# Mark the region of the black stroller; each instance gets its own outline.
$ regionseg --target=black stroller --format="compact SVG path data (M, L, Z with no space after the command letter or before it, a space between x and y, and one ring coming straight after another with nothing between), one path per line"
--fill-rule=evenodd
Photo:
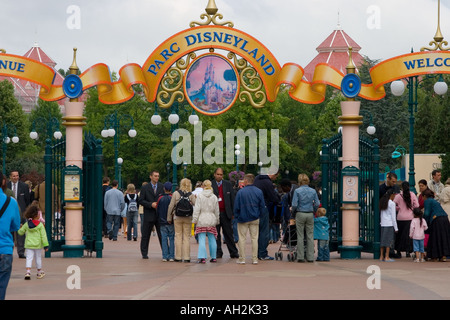
M279 249L275 254L275 260L282 260L283 258L282 248L284 248L290 252L287 255L288 261L296 261L297 255L297 234L296 230L295 217L292 216L289 210L289 206L287 204L287 198L283 196L282 202L282 206L281 204L282 211L281 215L283 220L283 233Z

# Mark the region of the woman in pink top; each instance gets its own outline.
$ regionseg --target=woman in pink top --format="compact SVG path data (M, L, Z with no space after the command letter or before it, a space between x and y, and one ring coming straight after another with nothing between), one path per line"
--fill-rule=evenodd
M413 249L412 239L409 236L410 227L411 221L414 217L413 213L413 209L419 207L419 205L417 197L414 193L410 191L409 183L407 181L403 181L401 186L402 190L400 194L397 194L394 199L396 205L397 213L398 211L397 217L398 233L396 234L396 238L394 247L397 252L397 257L401 259L401 252L406 252L406 256L409 257Z

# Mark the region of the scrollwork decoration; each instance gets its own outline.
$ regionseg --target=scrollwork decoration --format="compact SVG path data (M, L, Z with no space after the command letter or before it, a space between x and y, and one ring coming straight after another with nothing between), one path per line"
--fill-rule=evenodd
M239 100L242 102L248 101L253 107L258 108L263 108L267 100L267 96L263 89L263 83L258 73L252 66L248 66L240 72L240 76L241 84L244 90L239 94Z
M223 19L223 15L219 13L217 13L213 15L203 13L203 14L200 15L200 19L202 20L206 19L206 21L202 21L198 22L194 21L188 25L192 28L196 26L196 25L201 26L203 26L211 24L222 26L227 26L231 28L235 27L234 26L234 23L230 21L220 22L216 19L222 20Z
M159 106L163 108L170 108L177 97L178 102L182 102L185 98L184 93L182 88L183 80L183 71L176 67L171 67L167 72L163 78L160 84L161 90L158 91L157 96L157 101Z

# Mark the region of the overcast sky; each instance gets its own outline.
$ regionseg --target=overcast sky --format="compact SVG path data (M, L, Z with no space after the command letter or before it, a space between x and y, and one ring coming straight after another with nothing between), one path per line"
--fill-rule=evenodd
M190 21L199 21L209 0L27 0L26 0L2 0L1 12L0 47L11 54L24 55L36 42L57 64L56 68L68 69L71 64L73 47L78 47L77 62L82 71L97 63L106 63L112 71L118 71L126 63L136 63L142 66L153 51L170 36L189 28ZM274 55L281 65L291 62L305 67L317 54L316 48L336 27L339 21L342 29L362 47L360 53L374 59L383 60L410 52L412 47L416 52L433 40L437 26L438 0L214 0L224 19L232 21L235 28L250 34L264 44ZM442 0L441 5L441 30L445 40L450 40L450 0Z

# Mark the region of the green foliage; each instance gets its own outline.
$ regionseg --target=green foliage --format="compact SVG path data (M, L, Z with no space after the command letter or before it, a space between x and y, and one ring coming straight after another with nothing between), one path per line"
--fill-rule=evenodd
M5 80L0 83L0 124L2 129L2 139L4 138L3 133L6 129L8 137L12 138L15 134L19 139L19 143L10 143L6 145L6 158L5 160L6 174L15 167L14 161L21 161L21 159L26 158L35 151L31 141L28 136L29 123L27 117L23 111L21 106L14 95L14 87L9 81ZM28 169L24 166L24 170Z
M38 138L35 142L35 144L39 149L40 152L44 152L46 142L46 139L50 139L54 140L53 133L59 130L64 134L64 128L62 125L62 115L58 103L54 102L46 101L39 99L36 108L32 110L29 119L30 124L29 131L35 130L38 134Z
M340 103L345 99L339 91L328 85L324 102L314 105L300 103L289 96L289 87L282 86L276 100L265 104L263 108L252 108L247 101L237 101L231 109L217 116L198 114L202 127L201 137L194 136L194 126L187 121L193 109L185 103L173 107L179 108L180 122L173 126L166 120L171 110L157 109L163 120L157 127L149 121L155 110L155 104L146 101L141 85L135 85L135 97L123 103L114 105L106 105L99 102L97 88L89 89L84 114L88 120L84 130L103 140L104 175L114 179L114 138L101 138L101 131L108 125L106 118L115 112L120 120L120 146L118 156L124 159L122 170L123 187L132 182L139 187L143 181L148 181L149 171L158 170L162 180L171 180L173 167L171 154L174 143L171 139L171 132L177 128L185 129L191 134L192 158L193 162L194 139L201 139L203 150L214 141L205 141L204 134L208 129L217 129L221 132L224 148L226 144L227 129L241 129L245 132L250 129L268 129L278 129L280 134L279 154L281 171L289 170L289 177L294 181L299 173L311 174L320 170L319 155L323 140L338 133L338 118L341 114ZM40 125L52 117L58 120L63 131L58 103L39 100L37 108L27 116L14 96L13 86L6 80L0 83L0 108L1 122L15 127L20 140L18 144L9 144L7 152L7 167L17 168L25 173L43 174L43 151L45 138L35 142L28 137L34 123L41 126L40 138L44 136L45 126ZM381 159L379 168L396 168L400 166L399 159L392 159L391 154L399 144L408 150L410 116L407 91L401 98L391 95L389 85L385 85L386 97L377 101L361 100L361 107L364 123L360 129L360 135L367 135L366 129L370 122L369 112L372 116L372 123L376 128L376 135L369 137L379 139ZM434 95L432 86L438 78L423 77L418 92L418 105L415 113L414 140L416 153L429 153L450 154L450 118L448 93L443 97ZM187 175L193 181L211 179L217 166L221 166L226 174L236 170L236 161L227 164L224 151L222 164L188 164ZM245 146L245 164L239 164L239 170L258 174L259 167L251 161L248 139ZM379 62L366 57L366 61L359 70L362 83L371 84L369 69ZM450 156L443 155L443 177L450 177ZM131 138L127 134L131 126L130 115L133 119L137 137ZM178 181L183 177L183 165L176 165ZM117 73L112 73L112 81L117 80ZM63 70L58 70L62 74L68 74Z

